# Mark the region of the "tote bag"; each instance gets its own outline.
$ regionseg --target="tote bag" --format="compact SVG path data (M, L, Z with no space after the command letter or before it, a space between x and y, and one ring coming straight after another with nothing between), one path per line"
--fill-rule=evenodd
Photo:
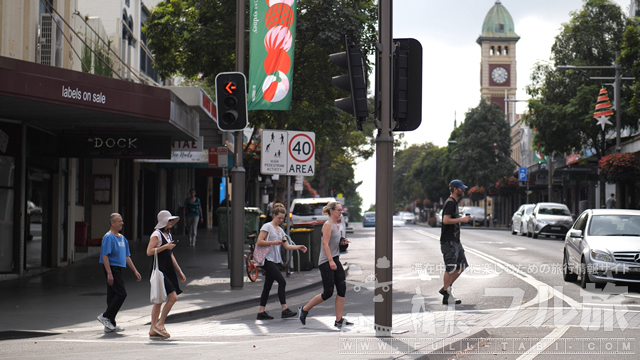
M160 304L165 302L167 297L166 290L164 284L164 275L159 269L158 265L157 248L154 248L154 267L150 279L151 290L150 291L150 302L156 304Z
M271 249L271 245L265 246L260 245L256 245L253 254L254 261L257 265L261 266L263 265L267 255ZM270 228L268 231L269 235L271 231L271 229Z

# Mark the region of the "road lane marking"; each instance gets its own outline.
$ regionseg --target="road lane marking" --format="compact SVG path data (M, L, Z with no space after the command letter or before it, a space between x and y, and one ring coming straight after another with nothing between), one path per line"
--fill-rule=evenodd
M515 360L531 360L535 358L564 335L568 330L572 326L568 325L564 325L566 326L559 327L555 329L548 335L542 339L534 345L526 352Z

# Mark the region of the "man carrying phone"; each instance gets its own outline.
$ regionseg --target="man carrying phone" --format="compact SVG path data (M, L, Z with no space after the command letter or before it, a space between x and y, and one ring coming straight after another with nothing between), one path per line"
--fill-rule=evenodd
M442 222L440 242L446 270L443 276L443 287L438 291L443 297L442 303L446 305L451 304L460 304L462 301L454 297L452 293L452 285L465 269L469 266L467 262L464 250L460 241L460 222L468 223L471 216L460 217L458 206L458 201L464 196L464 192L467 188L462 181L457 179L450 181L449 187L451 196L444 202L442 216Z

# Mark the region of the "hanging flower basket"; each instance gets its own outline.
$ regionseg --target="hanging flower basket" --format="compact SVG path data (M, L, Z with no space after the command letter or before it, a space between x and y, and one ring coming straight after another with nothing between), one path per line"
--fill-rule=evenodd
M485 189L484 187L476 186L472 187L468 190L468 193L472 201L478 201L484 199Z
M497 190L499 195L508 196L514 194L519 188L519 180L514 177L503 177L497 181L495 186Z
M640 164L634 153L626 153L620 154L614 153L616 154L611 154L604 157L599 160L600 177L609 184L622 183L628 183L635 182L640 176Z

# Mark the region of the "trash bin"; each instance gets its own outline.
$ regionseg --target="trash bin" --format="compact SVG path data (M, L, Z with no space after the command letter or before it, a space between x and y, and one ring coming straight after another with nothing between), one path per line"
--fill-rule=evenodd
M245 217L245 229L244 238L245 244L252 244L253 242L249 237L249 235L253 234L257 235L255 241L257 241L257 237L259 233L260 229L260 225L262 212L259 208L255 207L244 207Z
M75 222L75 235L74 242L76 246L87 246L87 234L88 224L87 222L83 222L77 221L79 222Z
M307 252L305 253L301 251L293 251L292 254L293 258L294 270L298 270L298 269L306 271L312 270L314 266L311 255L311 236L313 232L313 229L307 228L295 228L290 231L291 240L297 245L303 245L307 247ZM300 266L298 266L298 261L300 262ZM295 253L298 252L299 256Z
M310 245L308 248L313 265L314 269L318 267L318 262L320 254L322 250L322 228L325 222L321 221L316 221L312 222L303 222L291 225L294 229L299 228L303 228L312 229L313 231L310 238Z
M229 237L229 233L227 221L227 208L223 206L216 209L216 214L218 221L218 241L220 245L220 250L227 250L227 246ZM229 214L231 214L231 208L229 208Z
M253 242L249 237L249 235L254 234L258 235L260 228L260 215L262 215L262 211L258 208L252 207L245 207L244 242L246 244L250 244ZM216 209L216 213L218 220L218 240L221 250L226 250L230 235L227 225L227 208L223 206ZM229 207L229 215L231 216L232 211Z

